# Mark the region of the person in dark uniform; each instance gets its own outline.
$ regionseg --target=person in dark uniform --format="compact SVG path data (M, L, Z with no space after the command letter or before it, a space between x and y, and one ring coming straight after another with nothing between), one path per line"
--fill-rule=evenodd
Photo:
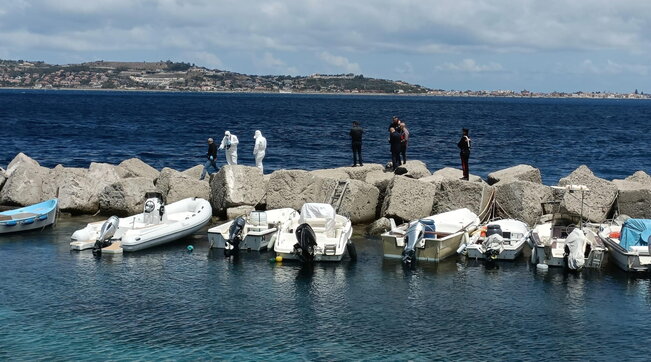
M400 165L401 138L401 133L397 131L392 126L389 130L390 135L389 140L391 150L392 158L392 168L394 172Z
M463 127L462 132L462 136L460 140L457 145L460 150L460 155L463 173L463 177L460 179L469 180L469 167L468 163L470 154L471 144L471 140L468 135L469 130Z
M401 132L401 124L400 120L397 116L393 116L392 118L392 122L389 126L389 128L394 128L395 131L400 132Z
M352 126L350 133L352 143L353 159L353 167L357 167L357 161L359 158L359 166L363 166L362 153L362 141L363 129L357 121L353 121Z
M208 160L207 160L205 164L201 175L199 180L203 180L208 172L208 167L212 167L217 173L218 169L216 165L217 153L217 147L214 143L212 138L208 138L208 150L206 156Z

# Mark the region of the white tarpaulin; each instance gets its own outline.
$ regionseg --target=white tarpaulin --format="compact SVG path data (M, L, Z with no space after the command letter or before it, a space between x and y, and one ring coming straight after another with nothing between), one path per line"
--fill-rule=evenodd
M576 228L569 234L565 241L566 246L569 248L569 254L567 258L568 267L575 270L580 269L583 267L585 261L584 258L586 238L582 230Z
M332 230L335 226L335 211L332 205L323 203L305 203L302 207L300 213L299 223L307 223L311 226L323 227L327 230Z

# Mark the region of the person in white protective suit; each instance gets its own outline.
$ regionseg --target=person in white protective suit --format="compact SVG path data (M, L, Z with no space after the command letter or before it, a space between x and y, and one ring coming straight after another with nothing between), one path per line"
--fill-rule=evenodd
M262 136L261 130L256 130L254 135L255 143L253 153L255 157L255 161L256 165L261 171L263 174L263 166L262 162L264 157L265 157L267 144L266 138Z
M239 142L237 136L233 135L228 131L225 131L225 135L220 145L219 149L225 149L226 159L228 165L237 165L237 146Z

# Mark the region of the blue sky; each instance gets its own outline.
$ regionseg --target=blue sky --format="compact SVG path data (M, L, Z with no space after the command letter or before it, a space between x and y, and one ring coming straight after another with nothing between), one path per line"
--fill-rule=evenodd
M40 60L55 64L76 63L95 60L146 61L168 60L190 62L196 65L248 74L305 75L316 73L353 73L371 77L405 81L437 89L456 90L527 90L543 92L564 91L651 92L651 1L639 0L452 0L286 0L282 1L220 0L3 0L0 4L0 59Z

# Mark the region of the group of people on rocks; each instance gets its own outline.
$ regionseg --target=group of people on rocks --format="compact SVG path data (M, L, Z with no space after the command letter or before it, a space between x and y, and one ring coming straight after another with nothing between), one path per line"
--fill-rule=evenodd
M239 141L236 135L230 133L230 131L225 131L225 134L220 144L219 149L221 150L225 150L225 157L228 165L237 165L237 148ZM256 130L254 134L255 143L253 153L255 157L256 166L263 172L263 164L262 162L265 156L267 144L266 138L262 134L260 130ZM204 179L206 175L210 173L208 169L212 168L216 172L219 170L216 164L217 154L217 147L212 138L208 138L208 150L206 154L207 161L206 161L201 175L200 180Z
M395 172L400 166L406 164L407 160L406 156L409 139L409 131L405 122L401 120L396 116L393 116L391 124L389 126L389 137L388 141L390 145L391 157L391 164L390 168ZM359 166L363 166L362 155L362 140L363 130L359 122L353 121L351 129L349 133L352 141L353 161L353 167ZM462 180L469 180L469 169L468 162L470 154L471 144L471 140L469 136L469 130L463 127L461 140L456 144L460 150L460 155L463 174Z

